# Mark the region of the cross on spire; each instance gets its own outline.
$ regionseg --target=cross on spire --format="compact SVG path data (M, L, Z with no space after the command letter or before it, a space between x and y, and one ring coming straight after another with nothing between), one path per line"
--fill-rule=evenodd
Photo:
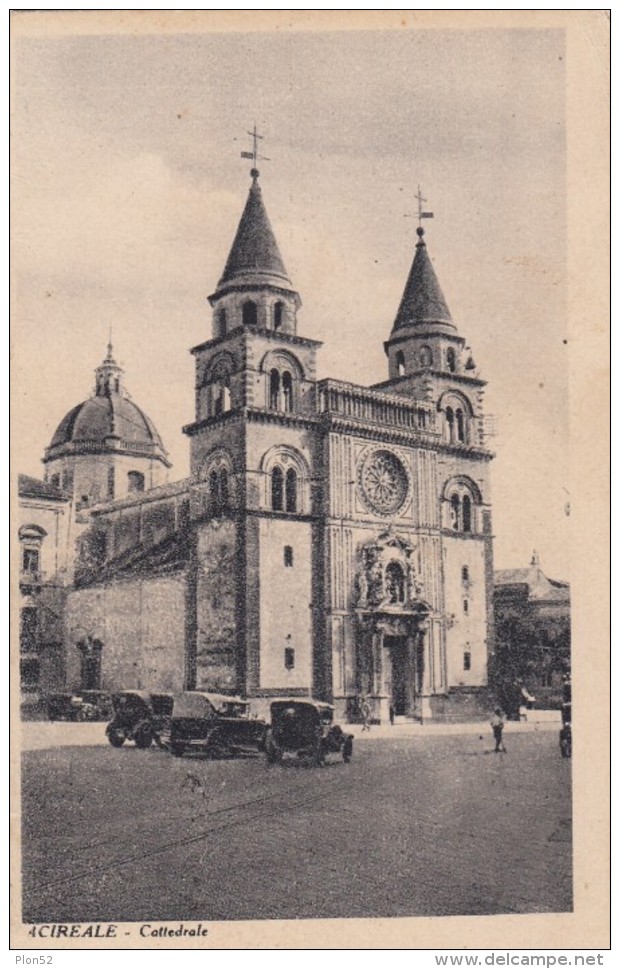
M429 219L434 217L434 212L423 210L423 203L427 202L428 200L422 196L420 185L418 183L418 189L417 194L413 196L417 201L417 215L418 225L417 233L421 240L424 234L424 230L422 227L422 220ZM407 217L411 217L411 213L407 213Z
M254 123L253 130L246 133L252 138L253 147L251 151L241 151L241 158L251 159L253 162L253 166L250 173L253 179L257 178L259 174L257 167L257 160L270 160L265 156L258 154L258 141L263 140L264 136L259 134L257 130L256 123Z
M418 218L419 228L421 228L423 218L424 219L433 218L435 213L428 211L424 211L422 203L429 201L423 197L421 191L419 183L417 195L414 196L418 203Z

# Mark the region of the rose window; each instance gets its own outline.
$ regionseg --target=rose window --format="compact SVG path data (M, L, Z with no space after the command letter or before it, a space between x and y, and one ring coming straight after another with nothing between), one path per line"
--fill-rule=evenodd
M363 462L360 472L360 488L363 499L372 510L383 515L390 515L396 513L402 506L406 500L408 488L408 478L402 463L396 455L389 451L373 451Z

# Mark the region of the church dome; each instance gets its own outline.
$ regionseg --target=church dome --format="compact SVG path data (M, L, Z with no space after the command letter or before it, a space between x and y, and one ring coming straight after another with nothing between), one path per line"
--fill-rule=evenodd
M152 445L163 449L162 441L153 423L143 411L129 399L118 394L111 394L106 397L93 397L77 405L63 418L53 436L50 446L52 448L71 443L87 443L105 445L108 438L118 438L129 444Z
M150 418L128 396L122 385L122 370L113 359L110 345L107 356L96 372L96 388L95 395L72 408L65 416L56 429L46 453L46 461L67 453L121 451L156 458L169 465L161 437Z

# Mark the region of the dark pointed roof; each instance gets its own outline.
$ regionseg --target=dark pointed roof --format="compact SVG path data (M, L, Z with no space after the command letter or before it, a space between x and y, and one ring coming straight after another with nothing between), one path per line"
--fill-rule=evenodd
M419 237L413 262L401 301L394 325L394 330L412 325L441 324L454 328L454 323L436 275L423 238L424 230L420 228L417 231Z
M218 290L232 283L269 284L288 289L292 289L264 204L256 172L253 176L248 198L226 264L223 274L218 283Z

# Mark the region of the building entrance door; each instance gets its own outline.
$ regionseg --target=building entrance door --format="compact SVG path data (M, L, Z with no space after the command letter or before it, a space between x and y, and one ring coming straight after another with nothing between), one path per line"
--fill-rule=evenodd
M391 662L391 700L396 716L403 716L409 714L409 698L410 694L409 673L409 662L406 637L402 636L386 636L383 644L388 648Z

